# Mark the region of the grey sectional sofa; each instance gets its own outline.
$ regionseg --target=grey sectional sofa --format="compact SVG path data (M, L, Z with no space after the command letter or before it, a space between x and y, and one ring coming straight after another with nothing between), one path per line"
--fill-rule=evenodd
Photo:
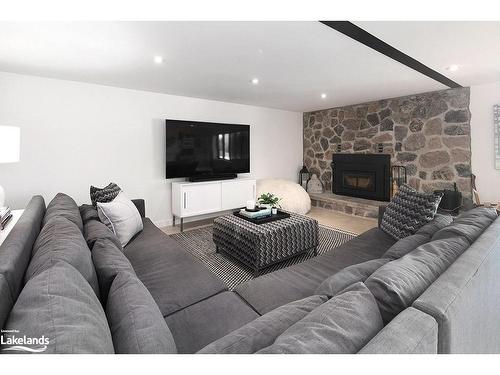
M397 242L378 228L374 228L339 247L305 262L256 278L231 291L198 260L193 257L145 217L144 200L134 201L143 219L144 228L124 249L110 230L99 221L96 210L87 204L79 207L68 195L58 194L46 208L42 197L33 197L20 220L0 248L0 326L7 331L17 330L30 337L48 337L49 341L44 353L422 353L500 353L500 276L500 224L495 211L482 208L471 210L452 223L450 217L438 216L414 235Z

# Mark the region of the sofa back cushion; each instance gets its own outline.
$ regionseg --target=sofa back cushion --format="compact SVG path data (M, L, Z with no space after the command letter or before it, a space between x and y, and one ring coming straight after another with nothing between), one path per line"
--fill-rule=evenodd
M442 239L459 236L463 236L471 244L488 228L497 217L496 209L483 207L478 207L465 212L459 216L449 225L441 229L433 235L432 240Z
M83 224L79 209L75 201L69 196L63 193L58 193L52 200L47 207L46 213L43 222L43 227L50 220L55 217L64 217L75 224L82 233L83 229Z
M166 354L177 353L176 346L172 335L158 307L149 292L136 276L129 272L122 272L115 277L109 292L106 310L116 353L125 354Z
M420 228L415 234L405 237L398 241L385 252L382 256L382 258L398 259L407 254L421 245L430 241L431 237L439 230L445 227L451 223L453 219L450 215L441 215L435 215L434 219Z
M115 244L116 247L123 251L123 248L120 241L116 235L104 224L98 220L92 219L85 222L84 227L84 237L87 243L88 247L92 250L96 241L104 238L108 239Z
M376 299L385 324L387 323L416 300L468 247L469 243L462 237L456 237L443 240L432 241L422 245L408 254L381 267L364 282Z
M97 209L91 205L85 204L84 204L79 207L79 209L83 224L84 225L90 220L99 220Z
M305 317L293 325L277 338L273 344L257 352L260 353L283 353L298 354L302 353L319 354L349 354L358 352L365 345L384 327L377 304L373 296L363 283L357 283L335 296L325 303L316 308Z
M197 353L210 354L251 354L272 344L278 336L291 326L303 318L314 309L327 301L327 296L314 295L297 301L292 302L277 308L263 315L240 328L217 340L206 346Z
M79 229L75 224L64 217L54 217L46 223L37 239L33 248L33 253L31 261L26 271L25 280L27 281L36 275L51 267L54 262L59 261L63 261L71 265L79 271L92 287L97 295L99 295L99 290L97 277L91 257L90 251Z
M325 295L329 297L333 297L352 285L359 282L364 282L372 273L385 264L390 261L390 259L384 258L380 258L349 266L336 273L323 281L314 292L317 295Z
M0 247L0 297L0 329L4 324L8 313L11 309L21 290L24 284L24 275L30 260L33 245L40 231L43 218L45 214L45 202L41 196L34 196L30 201L18 221Z
M130 262L126 257L121 250L117 248L115 243L108 238L102 238L95 242L92 252L92 258L96 271L99 283L101 300L105 306L108 296L108 294L114 279L119 272L127 272L136 275Z
M109 328L103 308L89 284L73 266L63 262L57 262L51 267L30 279L22 291L10 314L5 329L10 330L18 330L19 333L4 335L8 336L13 335L20 337L40 338L44 336L50 340L44 353L115 353ZM10 352L7 346L3 346L4 352ZM38 347L33 349L43 349L43 345Z

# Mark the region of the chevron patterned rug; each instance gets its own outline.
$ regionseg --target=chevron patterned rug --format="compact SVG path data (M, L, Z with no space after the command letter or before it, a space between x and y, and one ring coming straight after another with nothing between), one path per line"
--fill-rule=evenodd
M254 278L252 270L241 263L227 256L216 252L214 244L212 240L212 225L171 235L171 237L183 245L187 251L200 260L216 275L228 286L229 290L235 289L238 285ZM319 226L319 239L318 254L324 253L348 241L356 236L356 234L338 229ZM312 251L271 266L260 273L263 274L267 273L299 263L315 256Z

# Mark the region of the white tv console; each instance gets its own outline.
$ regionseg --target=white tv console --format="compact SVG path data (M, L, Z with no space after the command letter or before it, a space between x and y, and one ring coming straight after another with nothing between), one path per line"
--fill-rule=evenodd
M175 217L179 218L181 223L181 231L183 231L183 222L184 218L219 212L236 208L245 207L247 200L256 200L256 180L249 178L235 178L237 179L215 181L193 182L172 182L172 202L173 224L175 227Z

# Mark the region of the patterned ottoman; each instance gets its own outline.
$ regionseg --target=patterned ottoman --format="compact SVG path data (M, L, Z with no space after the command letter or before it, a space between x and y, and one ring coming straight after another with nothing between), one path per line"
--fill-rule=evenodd
M221 251L233 257L253 269L256 276L264 268L310 250L315 252L319 242L318 237L318 221L305 216L290 213L290 218L275 221L263 224L255 224L231 214L220 217L214 220L213 233L213 239L218 252Z

